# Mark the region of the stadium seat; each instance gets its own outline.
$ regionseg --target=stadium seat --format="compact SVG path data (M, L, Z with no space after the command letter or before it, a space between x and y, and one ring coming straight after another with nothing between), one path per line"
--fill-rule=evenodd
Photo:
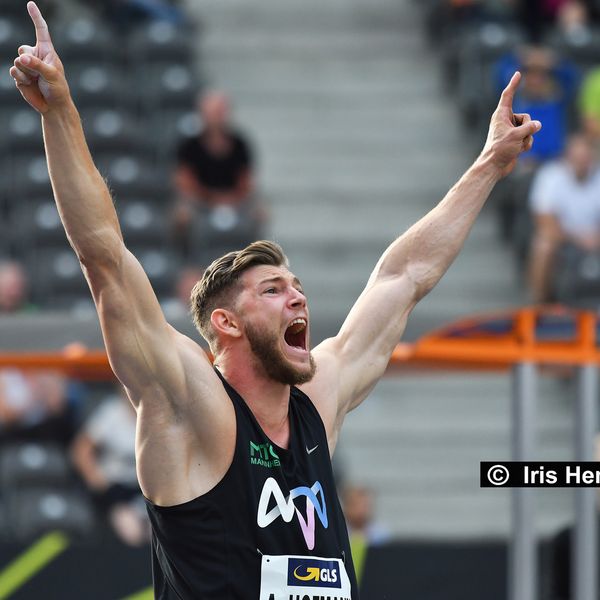
M95 153L95 159L101 173L107 178L109 185L118 201L122 198L134 197L163 200L169 196L169 183L168 176L153 164L138 157L125 154Z
M66 490L42 486L11 493L8 505L8 515L14 538L20 541L27 541L35 538L49 531L59 530L66 533L77 536L89 536L95 526L95 518L93 509L89 500L80 492L73 490Z
M70 479L69 467L63 451L59 446L46 443L32 443L28 442L12 444L3 448L0 452L0 480L4 489L12 489L31 484L40 484L59 485L67 483Z
M17 56L18 47L24 43L26 33L21 23L13 18L9 18L7 14L3 11L2 17L0 17L0 55L4 57L8 60Z
M10 75L9 71L13 64L16 53L15 56L4 55L4 60L0 64L0 112L23 107L23 101L15 85L15 82Z
M141 70L137 83L140 91L144 111L150 111L170 108L189 109L193 104L199 88L200 84L192 68L183 64L164 63L154 64Z
M86 63L111 65L117 63L121 57L122 53L121 47L113 32L97 19L81 17L68 22L56 30L54 36L57 48L63 62L71 67L78 64Z
M557 254L555 266L552 279L556 300L564 305L597 310L600 306L600 253L586 252L571 244L565 244Z
M12 163L12 197L8 198L9 204L20 203L34 198L45 197L52 197L52 192L46 158L41 147L37 152L14 153Z
M184 138L191 137L198 135L201 129L201 121L198 111L192 109L193 102L190 106L177 110L166 110L158 111L151 116L149 123L146 129L152 137L159 152L160 159L163 161L175 158L175 154L177 146Z
M147 245L141 246L133 245L129 248L137 258L144 269L153 287L155 292L159 297L170 294L174 288L179 262L175 256L170 252L156 249L153 245Z
M2 0L2 16L5 18L10 18L25 27L31 27L31 22L26 7L26 2L23 0ZM55 0L39 0L36 2L48 21L52 24L52 18L55 6Z
M573 32L571 34L556 32L549 37L548 44L556 50L559 55L566 59L570 59L584 70L597 66L600 55L600 29L597 28L591 31L584 29Z
M7 219L0 214L0 262L7 259L10 255L12 250L11 244L10 231Z
M100 63L78 64L69 70L69 83L72 95L77 105L80 110L93 107L112 108L126 107L134 105L138 101L131 92L125 92L121 71L116 67Z
M150 61L159 56L164 61L170 61L180 64L191 65L193 58L193 48L189 42L189 37L183 34L181 29L169 23L160 21L150 23L146 26L141 28L135 33L129 46L129 50L134 58L135 64L141 64Z
M166 247L168 236L168 222L165 205L149 202L144 199L128 199L119 203L117 209L122 232L127 245L144 244L150 245L157 249Z
M37 153L43 146L43 142L41 122L38 114L28 106L23 106L17 110L10 112L7 116L7 121L5 126L5 130L7 134L9 147L11 152Z
M154 159L154 148L142 137L133 114L129 111L110 109L92 110L82 110L82 119L88 144L93 154L100 153L131 154L138 157Z
M53 197L49 195L40 197L28 199L23 202L15 204L11 212L11 227L15 245L19 248L21 253L25 253L29 249L44 246L65 247L66 237Z
M39 247L29 252L26 259L31 275L32 296L35 302L43 306L52 307L71 305L73 300L80 297L89 298L89 292L87 284L81 270L80 264L75 254L65 241L65 245L57 248L49 247Z
M491 23L474 30L461 38L458 53L458 60L459 64L457 92L459 105L468 125L472 127L474 118L485 121L494 108L496 90L493 89L491 72L493 64L505 53L517 47L523 39L522 32L514 27L503 26L498 23Z

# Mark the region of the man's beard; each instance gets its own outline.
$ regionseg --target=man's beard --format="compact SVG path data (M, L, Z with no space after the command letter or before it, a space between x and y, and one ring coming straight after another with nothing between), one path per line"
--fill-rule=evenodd
M245 332L252 351L260 365L268 376L275 381L283 384L292 386L299 385L309 382L313 377L316 371L316 364L312 355L309 352L309 366L306 368L299 368L290 363L281 352L278 345L279 340L277 334L258 330L252 325L248 323L245 326Z

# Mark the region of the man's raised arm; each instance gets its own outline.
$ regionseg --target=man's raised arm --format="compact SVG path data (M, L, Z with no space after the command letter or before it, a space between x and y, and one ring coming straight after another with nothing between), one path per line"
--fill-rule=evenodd
M167 397L184 398L182 387L185 378L175 350L177 334L165 320L151 286L139 263L125 247L110 193L102 177L95 166L86 143L79 115L71 98L63 67L54 49L46 23L35 3L29 1L27 8L35 26L36 46L20 46L19 55L10 71L23 98L42 115L45 147L53 190L60 216L70 243L78 256L92 292L99 314L106 345L113 370L132 395L132 400L143 393L144 387L158 383Z
M532 121L528 115L514 115L512 111L513 98L521 76L516 73L502 95L497 109L492 117L488 137L482 153L470 168L437 206L388 247L378 262L363 292L352 309L337 336L325 341L315 349L315 358L323 368L318 370L314 382L305 387L319 397L319 388L328 390L322 398L336 397L338 401L320 407L331 435L335 438L344 415L363 400L384 372L392 353L404 330L409 313L419 300L435 286L460 251L479 213L495 184L513 169L520 154L530 149L533 142L533 135L542 127L538 121Z

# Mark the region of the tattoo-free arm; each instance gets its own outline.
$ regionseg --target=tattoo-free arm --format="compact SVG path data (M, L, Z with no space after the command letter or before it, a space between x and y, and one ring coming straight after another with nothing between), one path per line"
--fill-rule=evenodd
M338 335L325 341L314 350L319 368L314 381L306 386L316 399L333 441L346 413L362 401L385 371L391 355L404 330L408 316L418 301L434 287L459 253L476 218L497 181L513 169L519 154L531 148L534 133L542 126L528 115L513 115L512 100L521 75L515 74L504 92L491 121L489 135L481 155L437 206L389 246L378 262L364 290L347 317Z
M52 185L58 210L68 238L80 261L96 304L111 365L117 376L128 389L133 400L143 396L146 389L157 390L152 397L183 400L185 379L177 348L178 334L166 322L149 281L139 263L125 247L110 193L89 152L78 113L70 95L62 64L54 49L47 26L37 6L29 1L28 10L36 29L36 47L22 46L11 73L24 99L42 115L45 148ZM206 359L199 368L212 372Z

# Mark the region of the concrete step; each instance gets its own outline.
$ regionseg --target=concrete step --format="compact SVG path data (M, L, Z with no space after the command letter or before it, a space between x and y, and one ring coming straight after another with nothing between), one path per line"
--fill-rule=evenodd
M268 194L271 189L283 186L287 182L291 189L307 185L305 180L310 179L312 186L322 186L322 190L335 189L351 189L355 186L363 186L368 190L372 189L376 194L381 190L397 189L405 185L409 171L418 180L435 176L437 189L448 189L458 178L461 171L454 165L444 161L436 163L433 172L431 164L426 164L408 154L392 164L386 161L357 158L336 159L336 157L322 157L322 160L292 160L282 157L266 156L262 162L264 188Z
M400 34L392 29L366 29L359 34L352 30L330 31L298 30L294 31L268 30L261 28L260 30L250 29L224 40L221 32L208 31L204 38L205 48L210 48L211 58L221 59L229 57L237 59L242 56L244 61L253 61L262 59L271 60L275 55L279 61L288 60L294 61L299 57L321 61L323 56L336 57L343 57L348 60L357 58L361 61L384 56L401 55L405 53L414 53L414 48L423 42L419 30L407 31Z
M454 495L447 490L434 492L430 495L419 494L418 498L402 498L392 494L380 493L377 502L377 512L379 520L384 523L392 521L396 524L394 533L405 538L441 540L448 539L464 539L497 537L505 539L510 534L512 527L510 493L506 490L495 490L484 490L488 494L482 495L473 490L469 497L465 494ZM552 534L573 520L572 495L568 491L555 489L552 494L536 494L536 511L534 526L539 536L546 536ZM547 490L536 490L542 492Z
M392 0L377 0L368 5L360 1L332 0L327 3L311 0L307 3L292 0L285 3L263 0L250 4L236 0L225 2L214 0L200 3L188 2L189 9L202 21L209 22L214 29L230 29L237 32L250 29L264 31L323 31L327 32L344 31L351 27L388 30L393 27L397 27L399 33L413 29L412 25L419 20L419 14L411 7L400 5Z
M313 105L294 105L290 106L257 104L253 106L239 106L236 111L237 119L240 123L254 123L259 124L269 122L273 126L280 125L286 132L295 129L301 132L306 127L320 123L326 132L330 126L334 130L341 126L351 129L353 125L370 128L374 131L388 131L391 143L398 138L403 130L413 127L419 129L420 124L433 121L442 122L448 120L449 112L445 105L424 99L417 105L410 108L408 119L400 102L379 102L371 98L369 102L361 103L355 101L348 104L329 105L330 110L320 110ZM451 158L446 147L447 158Z
M292 202L296 199L309 197L317 201L331 197L335 197L341 200L353 196L361 198L373 198L377 201L384 196L405 199L414 199L416 203L423 199L428 199L436 204L441 199L456 179L455 174L445 180L433 178L423 181L408 177L402 178L388 178L376 181L367 181L361 177L349 178L331 178L327 181L317 181L307 177L292 180L285 177L278 177L276 173L272 173L267 181L261 177L263 183L262 192L270 202L277 202L279 198L289 198Z
M365 81L357 81L354 72L344 76L339 69L331 69L330 78L321 76L317 84L312 85L304 78L293 77L289 68L272 70L265 76L265 71L261 70L261 85L257 87L253 75L258 76L259 67L253 68L252 64L242 65L226 64L222 67L240 70L229 81L227 90L236 100L236 105L243 106L261 105L285 107L304 106L333 110L341 106L349 107L358 106L363 108L367 106L397 107L416 100L421 101L439 97L440 93L439 85L431 80L406 82L402 76L404 69L394 57L386 66L386 59L353 66L355 70L360 69ZM302 135L303 131L297 131L297 135Z

